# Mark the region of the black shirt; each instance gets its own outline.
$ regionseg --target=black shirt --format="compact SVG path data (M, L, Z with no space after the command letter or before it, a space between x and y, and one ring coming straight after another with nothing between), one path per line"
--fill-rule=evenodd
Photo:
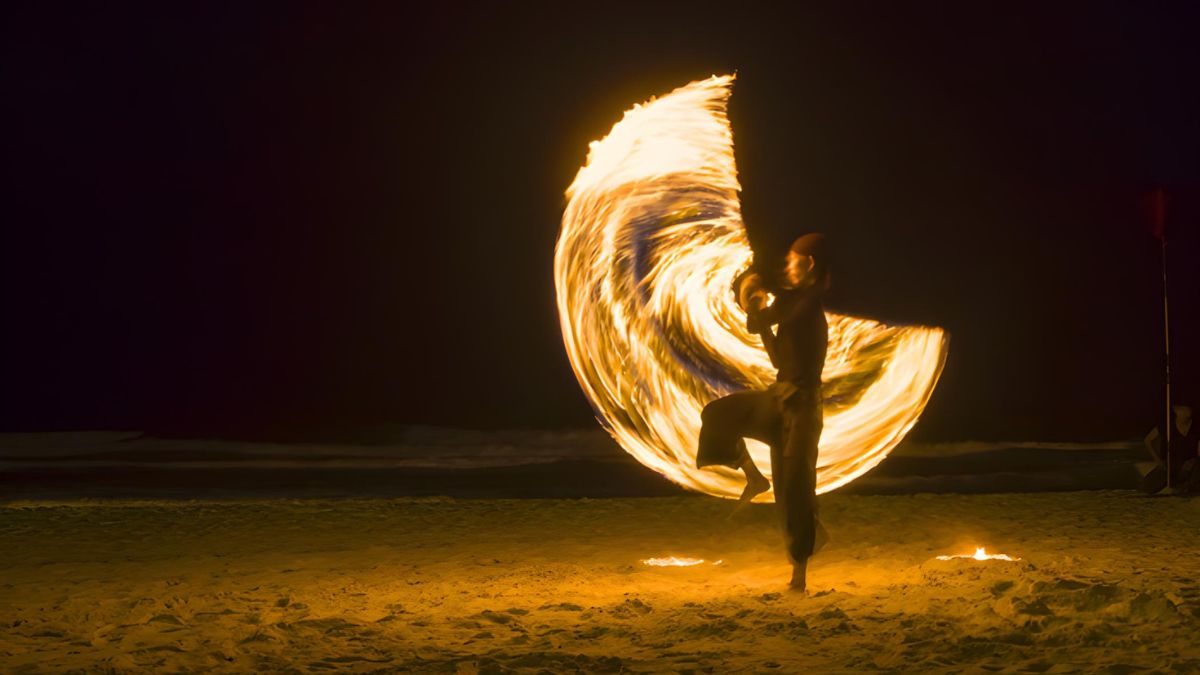
M1168 446L1168 457L1173 481L1177 479L1181 474L1183 464L1188 460L1197 457L1197 449L1200 442L1200 432L1194 419L1187 434L1183 434L1173 420L1170 429L1171 434Z

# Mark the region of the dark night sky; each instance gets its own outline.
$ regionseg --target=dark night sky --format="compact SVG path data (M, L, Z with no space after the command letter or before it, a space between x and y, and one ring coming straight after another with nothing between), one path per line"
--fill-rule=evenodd
M1200 374L1200 86L1200 21L1181 4L1145 3L956 7L957 3L839 3L786 11L752 3L451 7L421 16L399 4L296 2L276 5L156 3L137 8L110 3L5 10L3 46L5 106L1 430L140 428L160 433L275 438L328 438L373 425L412 423L484 428L587 426L592 415L565 358L555 313L551 259L564 193L593 139L602 137L630 104L711 74L739 70L733 113L744 184L759 191L752 234L762 241L813 228L832 235L839 253L833 309L897 321L942 325L953 334L946 372L915 434L925 439L1105 439L1137 436L1153 423L1159 402L1162 331L1157 241L1143 229L1140 194L1155 183L1173 190L1173 333L1181 378Z

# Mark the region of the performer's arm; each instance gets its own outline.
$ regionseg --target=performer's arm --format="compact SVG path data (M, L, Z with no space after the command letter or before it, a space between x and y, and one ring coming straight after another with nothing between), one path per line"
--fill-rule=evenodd
M769 324L763 320L762 315L765 310L762 307L749 310L747 316L747 327L750 332L760 335L764 347L767 352L773 366L778 367L776 356L776 336Z
M779 366L776 355L776 336L770 327L766 327L763 332L759 333L772 365L777 369Z
M767 306L768 295L763 289L751 294L747 301L747 328L749 332L758 334L773 366L778 367L776 356L776 336L769 323L766 323L762 316Z
M1156 444L1159 439L1159 434L1158 429L1156 426L1149 431L1143 440L1144 446L1148 452L1154 459L1160 463L1164 461Z
M759 321L768 326L783 323L799 315L819 303L821 296L820 288L815 287L810 288L787 291L777 296L774 303L762 310L759 314Z

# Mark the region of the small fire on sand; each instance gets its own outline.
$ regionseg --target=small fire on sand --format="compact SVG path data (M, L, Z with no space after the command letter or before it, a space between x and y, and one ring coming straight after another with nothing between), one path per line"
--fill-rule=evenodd
M984 547L977 547L973 554L951 555L939 555L936 559L941 560L966 559L971 559L981 561L991 560L1014 561L1019 561L1021 558L1012 557L1006 554L988 554Z
M668 557L657 557L645 559L641 561L644 565L655 567L689 567L702 564L706 562L704 559L684 557L670 556ZM716 560L712 564L717 565L721 564L722 560Z

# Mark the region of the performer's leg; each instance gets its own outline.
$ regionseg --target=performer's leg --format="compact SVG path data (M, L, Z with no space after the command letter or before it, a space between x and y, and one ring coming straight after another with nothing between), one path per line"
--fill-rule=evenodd
M701 414L702 421L697 452L697 467L702 468L716 464L736 469L743 468L749 458L743 441L744 437L762 439L770 436L772 424L778 416L775 410L776 406L771 395L763 391L746 391L735 393L715 400L706 405Z
M744 420L740 432L743 438L753 438L772 446L778 444L781 425L777 396L767 391L745 392L743 399L746 403L749 414ZM756 496L768 490L771 484L758 468L749 453L744 440L739 440L742 457L742 464L747 480L747 484L739 500L735 513L750 502Z
M740 501L747 502L755 496L769 489L770 482L762 473L754 462L747 449L744 440L739 439L740 448L742 455L741 465L747 480L747 485Z
M740 500L743 505L757 495L769 489L770 483L754 463L747 450L743 438L747 437L758 438L771 437L777 422L776 405L772 396L764 391L747 391L733 394L709 403L702 412L702 424L697 455L697 466L701 467L716 464L743 469L748 482Z
M786 546L793 565L792 587L802 590L806 584L806 568L808 559L813 554L817 528L816 517L817 506L815 493L817 452L823 424L820 395L812 392L798 392L783 403L784 437L781 454L782 472L776 468L776 494L782 515Z
M1193 458L1186 461L1182 466L1180 471L1181 475L1180 483L1183 491L1190 493L1200 492L1200 459Z
M714 400L705 406L701 414L702 424L700 432L696 459L698 468L714 465L721 465L736 469L742 467L745 451L742 441L743 431L752 415L752 410L755 403L753 392L739 392Z

